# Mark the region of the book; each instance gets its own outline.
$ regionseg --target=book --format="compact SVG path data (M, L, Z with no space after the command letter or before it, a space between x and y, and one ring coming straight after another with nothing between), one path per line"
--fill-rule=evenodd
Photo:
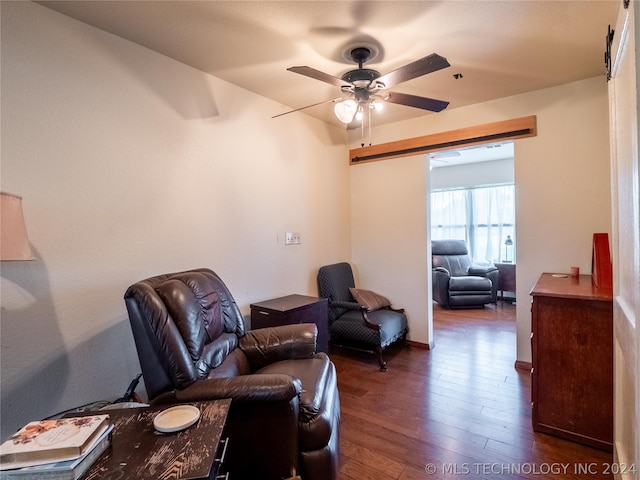
M109 424L109 414L96 415L30 422L10 438L0 445L0 470L11 468L76 459L88 450L93 441L105 431Z
M85 453L76 459L6 470L0 471L0 480L18 480L22 479L39 480L77 480L87 471L111 444L113 425L109 425L105 431L92 443Z
M611 255L610 251L608 233L593 233L592 260L592 282L594 286L598 288L609 289L613 288L612 277L612 268Z

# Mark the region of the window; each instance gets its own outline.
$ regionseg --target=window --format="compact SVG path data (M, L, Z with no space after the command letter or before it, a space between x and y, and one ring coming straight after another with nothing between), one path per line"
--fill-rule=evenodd
M477 263L498 262L508 260L515 262L515 189L514 184L439 190L431 192L431 239L462 239L466 241L473 261ZM509 247L510 251L506 252L505 243L508 235L513 242L513 246Z

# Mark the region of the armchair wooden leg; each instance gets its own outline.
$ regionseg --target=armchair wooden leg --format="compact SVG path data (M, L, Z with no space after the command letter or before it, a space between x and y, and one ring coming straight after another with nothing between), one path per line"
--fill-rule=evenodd
M384 361L382 354L383 349L381 348L383 347L377 347L377 353L380 366L380 371L387 371L387 365L386 361Z

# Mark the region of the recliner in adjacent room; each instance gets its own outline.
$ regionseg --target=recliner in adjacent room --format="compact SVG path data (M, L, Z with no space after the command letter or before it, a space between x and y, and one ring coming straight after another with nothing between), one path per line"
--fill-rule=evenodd
M242 315L231 294L221 279L208 268L156 276L136 283L126 290L125 301L149 399L153 405L232 398L226 428L229 441L227 466L232 478L279 480L299 475L306 480L332 480L337 477L340 410L335 367L326 354L315 352L317 331L316 324L308 323L245 331Z
M477 308L489 303L496 303L499 280L499 273L495 265L474 265L468 253L466 242L462 240L432 240L432 262L433 300L445 308Z

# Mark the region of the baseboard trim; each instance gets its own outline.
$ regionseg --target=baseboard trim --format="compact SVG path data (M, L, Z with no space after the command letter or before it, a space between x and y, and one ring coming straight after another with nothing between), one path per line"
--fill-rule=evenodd
M532 367L532 363L518 360L516 360L515 363L515 368L518 369L524 370L531 371Z
M434 346L433 342L427 343L423 343L410 340L408 340L408 344L412 347L428 350L433 350Z

